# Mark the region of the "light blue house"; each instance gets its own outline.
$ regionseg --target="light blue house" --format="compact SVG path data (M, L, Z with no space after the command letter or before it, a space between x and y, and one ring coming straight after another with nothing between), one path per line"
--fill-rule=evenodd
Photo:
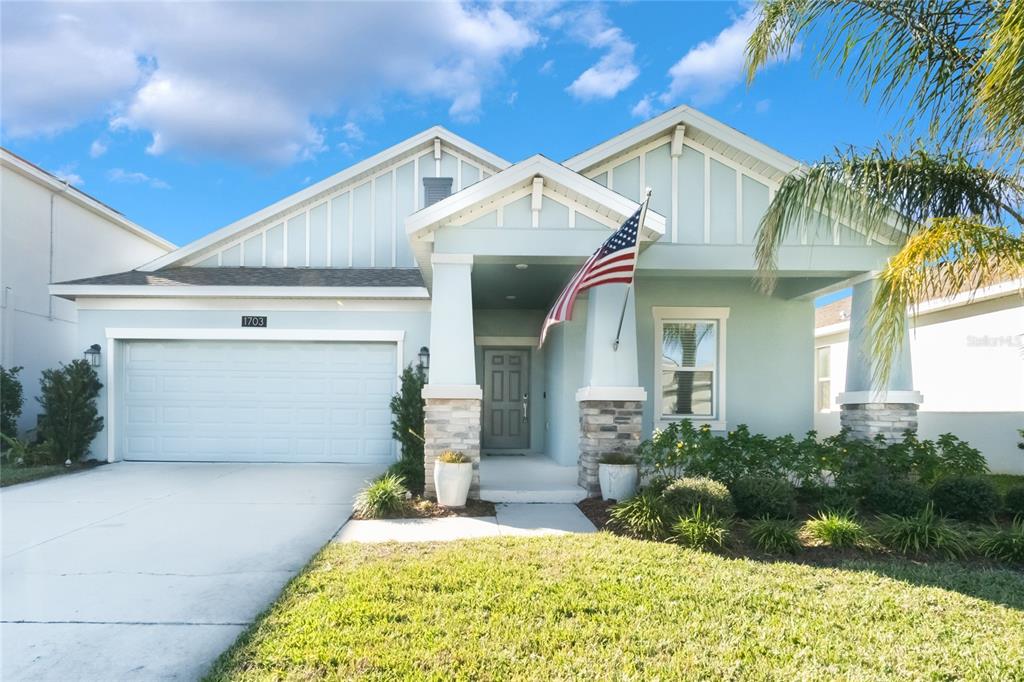
M561 163L537 155L513 164L437 126L129 273L53 285L52 293L78 301L82 347L100 343L103 353L105 431L94 444L94 455L112 460L385 461L395 457L388 405L401 369L429 348L429 384L425 390L428 482L434 456L451 446L480 461L476 491L489 499L577 499L596 487L596 458L604 451L627 449L670 420L690 419L723 431L741 423L766 434L801 433L812 427L814 296L855 283L853 347L857 348L872 276L894 248L827 217L791 236L779 255L779 287L768 297L753 286L755 233L774 191L798 162L688 107L676 108ZM645 187L653 193L644 225L634 293L627 298L624 284L593 288L577 302L574 321L554 327L542 349L536 343L545 312L576 268L634 211ZM919 400L907 371L897 371L887 393L870 385L870 359L851 351L847 400L851 425L872 429L878 408L912 415ZM618 348L612 346L627 299Z

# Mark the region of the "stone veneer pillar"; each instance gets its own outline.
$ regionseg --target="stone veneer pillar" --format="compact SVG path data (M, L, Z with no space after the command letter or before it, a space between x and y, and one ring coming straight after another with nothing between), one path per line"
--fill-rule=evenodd
M840 393L837 399L841 409L840 423L855 439L872 440L880 434L887 442L902 440L906 431L916 432L918 427L918 407L923 401L921 394L914 390L910 355L909 332L905 334L900 347L895 349L888 381L883 385L877 381L878 358L872 353L872 340L869 329L869 313L877 288L877 281L872 279L853 285L845 392Z
M588 387L580 390L577 394L580 412L580 434L578 464L578 484L591 496L599 495L598 465L602 455L613 453L633 455L641 440L643 406L646 398L645 391L638 387Z
M448 449L461 452L473 462L473 475L469 495L470 499L480 499L480 459L481 399L470 397L431 397L429 384L424 390L425 405L424 410L424 459L425 479L424 496L436 500L436 491L433 478L434 462L442 452Z

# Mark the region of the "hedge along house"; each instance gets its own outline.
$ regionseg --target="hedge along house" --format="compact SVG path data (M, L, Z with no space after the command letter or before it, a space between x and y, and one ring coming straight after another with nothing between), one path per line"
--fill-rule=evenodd
M388 405L402 367L415 362L422 346L430 351L425 430L428 494L434 457L446 447L464 451L478 463L472 494L495 500L573 500L596 491L596 458L605 451L628 449L670 420L690 419L720 431L742 423L767 434L799 433L812 428L814 296L854 283L853 336L845 409L851 425L867 434L903 414L910 421L921 398L913 390L908 364L899 362L887 387L873 386L862 331L871 278L895 247L825 217L788 238L779 255L780 286L768 297L753 287L755 231L774 191L798 162L686 106L665 113L560 164L538 155L513 165L442 128L432 128L348 169L131 272L53 285L52 293L78 301L82 344L101 343L105 360L105 431L94 444L95 455L111 460L390 461L395 455ZM641 237L634 296L622 284L593 288L578 300L573 321L554 327L542 349L537 339L545 312L576 269L637 207L645 186L653 190ZM612 348L621 315L620 344Z

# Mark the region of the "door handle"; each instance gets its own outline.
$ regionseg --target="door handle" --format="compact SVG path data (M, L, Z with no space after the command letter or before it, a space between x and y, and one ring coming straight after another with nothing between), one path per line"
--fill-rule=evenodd
M524 393L522 397L522 422L528 422L528 393Z

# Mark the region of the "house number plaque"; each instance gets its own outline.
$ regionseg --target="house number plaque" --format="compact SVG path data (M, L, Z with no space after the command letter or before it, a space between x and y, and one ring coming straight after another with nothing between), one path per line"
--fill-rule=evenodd
M241 327L256 327L263 328L267 327L267 316L241 316Z

